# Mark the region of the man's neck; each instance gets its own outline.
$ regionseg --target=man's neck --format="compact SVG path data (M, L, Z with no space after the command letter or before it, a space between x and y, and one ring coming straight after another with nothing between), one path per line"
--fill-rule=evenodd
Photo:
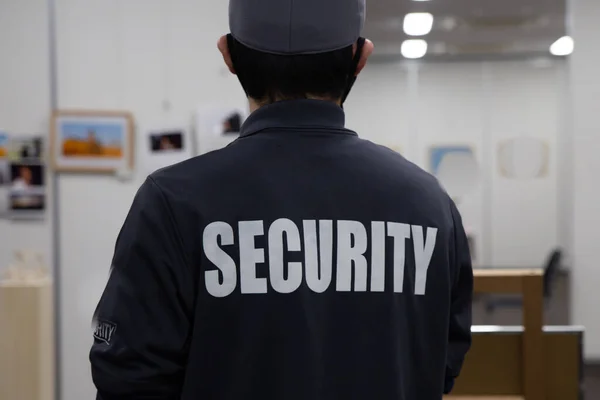
M252 113L257 110L263 106L270 104L271 103L265 102L260 102L252 98L248 98L249 103L249 107L250 113ZM309 96L307 96L307 99L315 100L328 101L336 104L341 107L341 100L332 100L324 98ZM279 101L284 101L282 100L276 100Z

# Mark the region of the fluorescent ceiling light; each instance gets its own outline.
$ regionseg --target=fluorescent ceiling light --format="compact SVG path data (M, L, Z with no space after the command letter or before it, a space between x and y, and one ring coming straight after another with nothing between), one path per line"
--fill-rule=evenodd
M402 43L401 50L402 55L406 58L411 59L416 59L421 58L425 56L427 52L428 46L427 42L425 40L417 39L410 39L412 40L407 40Z
M574 50L574 40L569 36L564 36L552 44L550 48L550 53L555 56L567 56L571 54Z
M434 18L432 14L428 13L410 13L405 16L404 21L404 30L407 35L414 36L421 36L426 35L431 32L433 25Z

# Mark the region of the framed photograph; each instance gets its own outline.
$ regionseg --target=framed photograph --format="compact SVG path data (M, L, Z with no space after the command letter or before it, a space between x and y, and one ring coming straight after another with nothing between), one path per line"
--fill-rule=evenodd
M65 172L113 173L121 170L133 168L134 154L134 124L132 115L127 112L68 111L58 111L53 115L51 127L51 160L54 171Z
M550 146L544 141L537 138L524 136L507 140L498 144L497 156L500 175L504 178L518 180L532 180L548 177L550 169Z
M239 136L241 128L245 118L240 110L231 110L226 113L222 119L219 132L222 135L230 135Z
M164 132L154 132L149 135L150 141L150 148L151 152L156 153L178 152L184 150L184 133L181 131L166 131Z
M19 161L28 160L34 162L43 159L43 140L41 135L35 136L28 136L20 135L16 137L12 137L9 141L8 150L8 157L10 160L15 162Z
M12 218L13 217L43 218L45 207L46 209L45 170L44 165L40 163L22 162L10 163L10 172L11 182L9 192L8 210Z
M456 202L460 202L462 198L470 193L478 187L480 183L480 166L474 148L469 145L464 145L438 145L432 146L429 150L429 172L435 176L448 193Z
M166 128L152 130L147 133L144 138L145 144L139 153L139 159L137 162L137 168L142 170L142 173L151 174L158 170L184 161L189 159L193 156L192 151L192 141L188 132L185 128L179 127L170 127Z
M11 172L8 157L8 153L9 137L7 133L0 131L0 218L4 217L9 212L9 201L11 178Z
M217 107L202 107L197 110L195 132L196 155L202 154L225 147L239 137L242 126L248 116L248 110L242 107L227 106Z
M429 170L433 175L438 176L449 165L455 169L461 169L458 167L467 162L464 160L471 160L474 156L474 151L469 145L461 145L451 146L441 145L439 146L432 146L430 149L429 166ZM448 164L448 160L455 161Z
M8 156L8 151L9 139L8 134L4 133L5 132L0 131L0 159L7 158Z
M8 166L8 146L9 142L8 135L0 131L0 187L10 184L10 174Z

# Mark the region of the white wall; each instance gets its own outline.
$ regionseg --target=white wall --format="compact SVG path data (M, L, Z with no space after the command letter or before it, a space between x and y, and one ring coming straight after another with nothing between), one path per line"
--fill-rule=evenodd
M347 107L349 126L358 130L362 136L385 145L400 147L407 158L427 169L430 146L444 144L470 145L474 150L481 166L482 184L463 200L460 208L466 225L477 236L476 249L481 266L540 266L553 248L558 245L570 250L570 243L559 235L559 217L569 211L558 203L560 177L557 170L562 153L558 145L563 134L562 115L566 64L560 60L541 68L529 61L482 63L406 64L372 64L361 77ZM501 141L524 135L539 138L550 146L551 152L549 173L545 178L529 181L521 181L502 178L498 172L497 147Z
M563 114L561 97L565 95L562 84L566 71L564 63L557 64L554 68L542 69L523 63L515 63L501 67L497 64L490 65L490 72L493 77L488 96L488 103L490 107L490 117L488 128L491 132L491 139L494 147L498 146L499 142L512 137L524 135L535 137L547 143L550 149L550 163L547 177L528 181L511 180L499 177L497 172L492 176L491 210L492 250L491 259L494 265L540 265L559 242L558 229L559 216L558 193L559 193L557 167L561 152L557 145L562 127L561 123ZM494 150L492 160L493 168L497 171L497 154Z
M407 157L425 167L430 144L471 142L489 180L463 206L466 223L482 236L479 253L488 242L486 257L491 265L538 265L547 251L559 241L557 223L562 210L557 203L557 147L553 146L552 175L530 186L493 178L495 145L502 137L526 133L544 138L554 145L560 136L560 78L564 73L563 63L547 69L537 69L524 62L430 64L408 67L397 63L383 64L373 63L361 77L347 105L348 125L364 137L391 146L400 146ZM149 129L174 125L191 126L194 110L201 105L237 104L242 93L235 78L227 74L215 47L217 37L227 31L227 2L222 0L57 0L58 100L60 108L122 109L134 112L139 139ZM139 168L131 182L122 183L111 177L84 175L62 175L59 180L61 227L60 235L62 259L59 278L61 283L62 378L63 400L76 400L94 397L87 358L91 341L90 318L109 271L115 238L145 171ZM0 63L0 93L12 93L0 98L0 129L46 132L49 111L46 7L45 0L5 0L0 3L0 49L16 53ZM0 222L0 263L18 245L26 244L44 249L50 258L51 234L49 222L23 225ZM18 14L5 13L9 8Z
M46 0L1 0L0 5L0 77L0 131L5 131L15 136L40 134L45 135L48 130L48 118L50 107L48 17ZM35 250L45 254L45 263L52 264L51 244L51 204L47 204L48 208L45 221L12 221L0 218L0 275L12 261L14 250ZM49 186L47 199L51 200L51 190Z
M578 0L571 2L571 12L573 35L576 45L575 51L571 59L570 72L573 106L573 132L574 144L573 153L572 188L574 192L573 215L574 264L572 286L573 299L572 306L574 322L586 326L586 352L590 358L600 361L600 313L597 306L600 301L598 286L600 282L600 260L599 253L600 231L600 206L598 178L600 171L600 135L598 131L598 118L600 107L600 81L598 77L598 65L600 65L600 48L597 43L600 36L600 2L593 0Z

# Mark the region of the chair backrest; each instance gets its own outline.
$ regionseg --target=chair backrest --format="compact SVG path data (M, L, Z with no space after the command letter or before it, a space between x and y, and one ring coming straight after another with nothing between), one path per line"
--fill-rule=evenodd
M557 274L560 268L562 257L562 250L556 248L551 254L545 267L543 280L544 290L544 296L547 298L551 297L552 293L552 287Z

